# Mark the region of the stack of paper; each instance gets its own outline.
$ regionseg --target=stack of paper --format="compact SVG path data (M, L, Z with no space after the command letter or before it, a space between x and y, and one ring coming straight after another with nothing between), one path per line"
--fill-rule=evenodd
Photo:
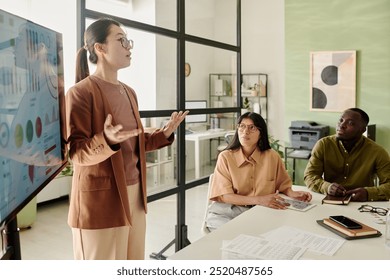
M297 259L305 252L305 248L284 243L278 242L272 242L260 237L257 237L241 234L234 239L223 247L222 250L225 251L225 256L228 256L228 258L241 259L254 259L277 260L290 260Z
M340 239L330 238L304 231L288 226L283 226L258 236L251 236L242 234L230 241L225 241L222 248L223 255L223 259L253 259L276 260L290 260L299 259L304 253L307 250L320 254L331 256L343 245L344 240Z

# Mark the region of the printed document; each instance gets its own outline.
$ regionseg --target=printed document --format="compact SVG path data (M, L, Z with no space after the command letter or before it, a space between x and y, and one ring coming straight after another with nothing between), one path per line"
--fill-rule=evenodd
M263 238L241 234L222 247L223 255L227 253L233 253L234 259L253 259L276 260L293 260L298 259L305 252L306 248L298 246L285 243L277 242L270 241Z
M267 232L260 236L270 241L282 241L293 246L300 246L306 248L310 251L320 254L331 256L335 254L340 247L344 244L345 240L338 238L331 238L305 231L293 227L287 226L283 226Z

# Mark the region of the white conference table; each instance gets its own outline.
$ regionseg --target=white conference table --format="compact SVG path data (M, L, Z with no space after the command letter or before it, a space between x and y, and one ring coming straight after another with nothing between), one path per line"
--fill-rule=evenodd
M200 177L200 142L206 140L211 140L209 139L224 137L228 131L226 130L208 130L204 131L198 131L188 134L185 135L186 142L187 141L193 141L195 146L194 150L195 162L195 179L201 178Z
M385 231L385 224L378 224L371 213L362 213L357 209L363 204L368 204L377 207L390 208L390 202L350 202L348 206L339 205L321 204L321 199L325 196L317 193L312 193L313 197L312 201L316 206L304 212L289 209L283 210L277 210L260 206L256 206L237 217L220 228L206 235L179 251L169 257L169 259L176 260L222 260L222 251L221 249L223 240L232 240L240 234L244 234L256 236L285 225L327 237L344 239L336 234L317 224L317 221L332 215L343 215L354 219L373 227L381 232L383 236L372 238L350 240L346 240L339 250L332 256L322 255L307 251L304 254L300 259L326 259L335 260L346 259L350 260L354 259L359 260L390 260L390 250L385 245L384 237ZM293 186L293 190L307 190L307 187L297 186Z

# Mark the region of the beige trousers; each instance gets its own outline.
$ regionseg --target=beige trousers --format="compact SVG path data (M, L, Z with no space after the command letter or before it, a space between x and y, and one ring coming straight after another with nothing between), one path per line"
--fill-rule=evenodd
M132 220L132 226L126 226L93 230L74 228L72 228L74 257L77 260L141 260L145 258L145 244L146 222L146 218L142 200L140 185L139 183L133 185L127 186L130 209Z

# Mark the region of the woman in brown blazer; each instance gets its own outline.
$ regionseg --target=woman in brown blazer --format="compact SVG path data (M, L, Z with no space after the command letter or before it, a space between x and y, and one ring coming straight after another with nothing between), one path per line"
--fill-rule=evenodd
M133 89L117 80L118 70L130 66L133 41L126 38L126 34L117 21L105 18L96 21L89 26L84 35L85 46L77 52L76 84L66 93L66 116L69 152L74 168L68 223L72 229L74 254L75 259L144 259L145 237L146 226L145 215L147 209L146 178L146 151L157 149L171 144L174 139L174 131L189 112L174 112L166 126L150 134L143 131L137 104L137 98ZM89 76L87 58L87 50L89 54L89 61L97 66L96 71Z

